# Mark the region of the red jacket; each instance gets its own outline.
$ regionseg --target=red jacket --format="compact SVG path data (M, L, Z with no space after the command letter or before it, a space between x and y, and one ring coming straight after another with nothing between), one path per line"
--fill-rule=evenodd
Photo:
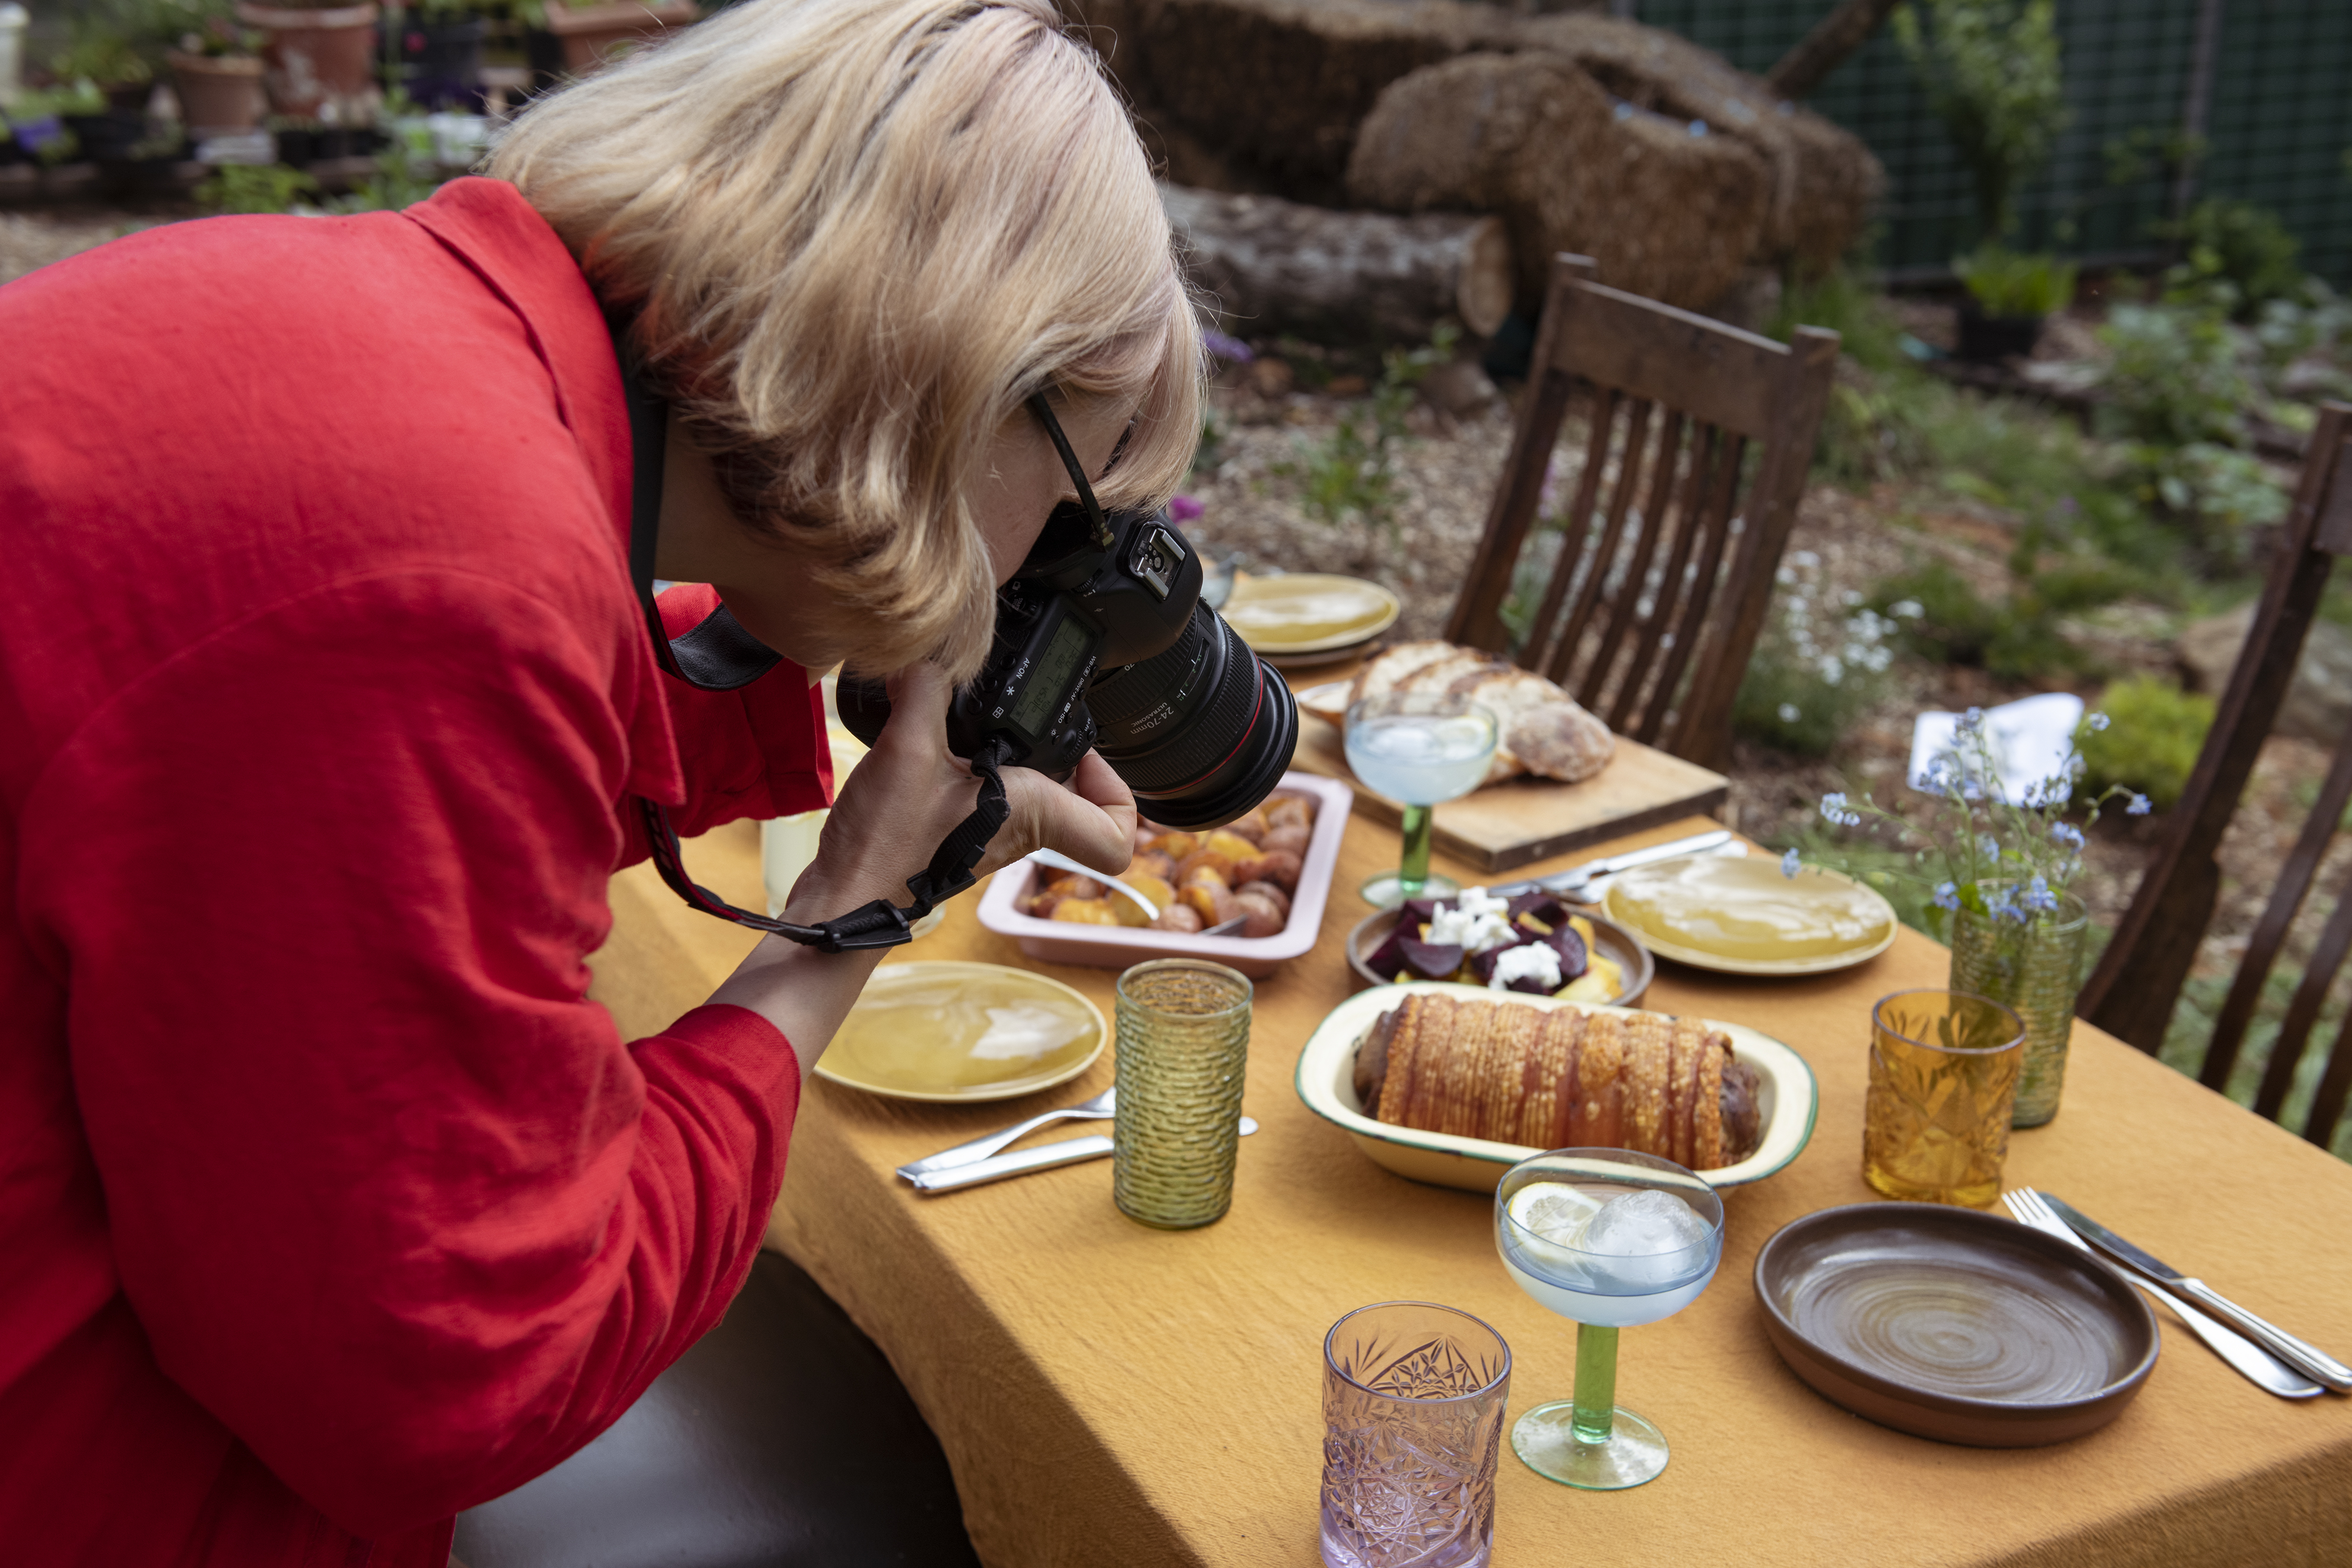
M559 240L509 186L467 179L405 214L191 222L123 239L0 289L0 1556L13 1564L444 1565L453 1513L543 1472L606 1426L719 1316L747 1271L780 1180L799 1079L788 1044L748 1011L703 1007L656 1037L626 1043L586 991L585 959L608 934L607 877L643 852L620 807L632 792L677 804L680 831L824 805L831 784L816 695L789 664L736 695L701 694L658 673L625 574L629 447L616 366L594 299ZM709 591L673 590L665 612L698 619Z

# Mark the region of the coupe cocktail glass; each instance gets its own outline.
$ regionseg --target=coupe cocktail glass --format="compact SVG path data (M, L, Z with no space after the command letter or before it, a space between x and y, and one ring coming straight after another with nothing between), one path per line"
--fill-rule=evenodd
M1498 743L1498 726L1493 712L1467 699L1445 694L1391 693L1363 699L1348 710L1344 731L1349 767L1366 786L1402 804L1403 847L1400 870L1375 876L1361 886L1362 896L1377 908L1393 908L1409 899L1459 893L1459 883L1428 872L1432 807L1471 792L1486 776Z
M1496 1190L1495 1219L1498 1251L1511 1278L1538 1303L1579 1324L1574 1397L1535 1406L1522 1415L1510 1432L1513 1449L1528 1467L1549 1479L1589 1489L1620 1489L1645 1483L1664 1470L1669 1455L1664 1435L1646 1418L1614 1405L1618 1330L1660 1321L1695 1301L1716 1272L1721 1252L1723 1207L1707 1183L1671 1160L1619 1149L1570 1149L1548 1152L1512 1167Z

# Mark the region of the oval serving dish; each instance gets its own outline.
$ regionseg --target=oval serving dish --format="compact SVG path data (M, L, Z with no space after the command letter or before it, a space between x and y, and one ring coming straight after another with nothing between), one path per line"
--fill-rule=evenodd
M1267 937L1211 936L1122 926L1099 926L1039 919L1021 911L1040 868L1024 860L1003 868L990 879L976 912L984 929L1013 939L1024 955L1045 962L1118 968L1157 958L1199 958L1223 963L1254 979L1267 976L1282 963L1307 952L1317 942L1354 792L1344 782L1295 770L1285 773L1276 789L1314 797L1316 816L1287 922L1282 931Z
M1589 920L1594 928L1596 948L1622 968L1626 980L1619 994L1595 1005L1637 1007L1654 976L1654 960L1631 932L1591 909L1571 905L1572 911ZM1346 952L1355 989L1394 984L1382 978L1365 963L1393 930L1400 912L1394 910L1377 910L1351 929Z
M1790 1222L1765 1242L1753 1275L1769 1337L1791 1371L1832 1402L1880 1424L1931 1439L1979 1447L2031 1447L2067 1440L2114 1421L2147 1381L2161 1347L2157 1322L2145 1300L2090 1256L2028 1226L1973 1210L1928 1204L1868 1203L1822 1210Z
M1318 1026L1300 1052L1295 1077L1295 1089L1309 1110L1344 1130L1370 1160L1402 1177L1475 1192L1493 1193L1507 1170L1541 1150L1398 1126L1378 1121L1358 1101L1352 1081L1356 1047L1381 1015L1412 993L1434 991L1549 1010L1564 1007L1623 1014L1633 1009L1592 1005L1440 982L1416 982L1365 989L1340 1004ZM1697 1173L1717 1189L1762 1180L1789 1164L1811 1140L1819 1098L1811 1069L1792 1047L1743 1026L1709 1020L1730 1038L1735 1058L1757 1070L1762 1135L1758 1150L1743 1162Z

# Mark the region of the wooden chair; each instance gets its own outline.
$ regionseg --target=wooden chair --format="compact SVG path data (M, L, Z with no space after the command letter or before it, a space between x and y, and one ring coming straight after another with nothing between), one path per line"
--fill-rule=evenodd
M1837 360L1838 334L1802 327L1790 346L1594 282L1589 258L1557 257L1531 363L1529 396L1468 578L1447 626L1448 640L1510 656L1559 683L1618 732L1714 768L1729 758L1731 704L1763 623L1776 570L1802 490ZM1575 395L1590 399L1590 433L1562 542L1526 638L1515 645L1503 616L1536 521L1562 423Z
M2221 877L2216 853L2290 686L2300 653L2336 557L2352 553L2352 405L2325 406L2312 438L2301 479L2255 618L2167 836L2111 942L2078 998L2078 1015L2149 1053L2159 1047L2217 901ZM2254 930L2205 1052L2200 1080L2218 1091L2228 1084L2267 980L2352 795L2352 735L2337 746L2329 773ZM2352 880L2334 890L2335 905L2285 1016L2252 1106L2260 1115L2278 1117L2324 1001L2352 945ZM2325 1148L2352 1091L2352 1024L2334 1042L2302 1134Z

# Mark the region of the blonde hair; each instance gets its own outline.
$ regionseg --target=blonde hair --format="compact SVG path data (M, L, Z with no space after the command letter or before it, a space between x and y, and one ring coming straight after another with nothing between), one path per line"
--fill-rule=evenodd
M993 617L994 572L963 491L993 437L1040 390L1077 405L1112 399L1139 416L1118 461L1097 489L1106 505L1158 505L1181 482L1198 437L1202 379L1199 326L1143 151L1097 58L1066 32L1050 0L749 0L534 104L499 145L489 173L512 182L567 243L607 309L635 310L637 348L717 467L740 516L768 532L811 585L814 626L859 668L886 672L929 657L966 679L986 657Z

